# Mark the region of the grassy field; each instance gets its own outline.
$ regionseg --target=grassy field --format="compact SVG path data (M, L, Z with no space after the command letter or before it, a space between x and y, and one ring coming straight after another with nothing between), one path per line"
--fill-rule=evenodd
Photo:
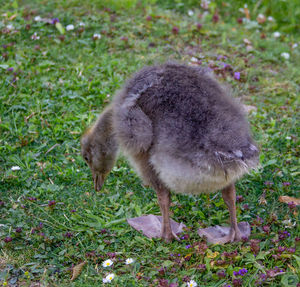
M200 4L196 1L187 1L187 6L181 5L179 1L81 1L8 1L2 2L0 9L0 238L0 284L7 286L155 286L169 287L186 286L192 279L200 286L299 286L300 265L299 246L299 209L295 205L278 202L281 195L299 197L299 106L300 82L300 42L297 1L266 1L247 7L219 1ZM154 191L142 186L140 180L124 158L120 158L107 180L101 193L94 192L91 174L80 155L80 137L130 75L145 65L163 62L169 59L211 68L220 81L232 88L232 94L251 108L249 115L253 134L261 149L261 168L246 176L237 183L238 203L238 221L248 221L253 228L249 240L223 246L206 244L196 233L197 228L217 224L228 224L229 214L220 194L194 196L172 195L172 218L185 223L188 227L180 241L167 244L159 240L150 240L128 226L125 218L148 214L160 214ZM116 276L110 283L103 284L103 280L110 272ZM102 262L110 258L114 264L104 269ZM124 264L127 258L133 258L133 264ZM78 277L70 281L75 272Z

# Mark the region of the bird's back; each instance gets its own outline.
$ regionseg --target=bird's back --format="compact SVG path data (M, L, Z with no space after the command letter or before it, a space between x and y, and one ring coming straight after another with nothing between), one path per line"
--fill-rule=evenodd
M170 63L164 65L144 68L129 80L121 94L116 99L117 105L116 112L123 110L122 116L118 119L122 121L123 129L132 131L134 124L140 122L139 117L135 118L135 111L142 112L148 120L143 132L148 129L148 135L146 148L153 158L164 155L169 158L175 158L194 167L204 168L208 166L215 170L222 170L226 174L229 169L239 169L243 167L247 168L256 165L258 151L251 138L247 121L240 106L230 97L216 80L203 70L179 64ZM135 135L128 133L128 138ZM154 160L158 166L162 164Z

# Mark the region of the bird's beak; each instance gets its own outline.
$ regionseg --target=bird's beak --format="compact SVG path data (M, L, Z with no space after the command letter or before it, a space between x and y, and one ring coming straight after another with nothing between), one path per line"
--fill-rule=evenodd
M95 191L100 191L104 182L104 176L102 174L95 172L93 174L94 185Z

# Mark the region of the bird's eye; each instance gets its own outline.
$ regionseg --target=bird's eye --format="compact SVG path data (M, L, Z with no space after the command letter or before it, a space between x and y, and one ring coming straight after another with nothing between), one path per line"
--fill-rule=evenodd
M85 161L88 162L88 157L86 156L84 156Z

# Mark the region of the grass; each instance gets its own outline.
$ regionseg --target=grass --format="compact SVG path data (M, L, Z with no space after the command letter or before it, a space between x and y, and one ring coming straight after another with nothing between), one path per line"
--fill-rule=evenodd
M232 13L227 6L212 3L207 15L202 17L204 10L191 2L193 16L144 1L142 5L136 1L114 2L114 9L106 9L96 1L86 3L75 1L7 1L0 9L1 48L0 84L0 285L9 286L102 286L102 277L111 272L116 274L111 286L186 286L186 282L193 279L201 286L298 286L300 269L299 244L299 208L277 201L280 195L299 197L299 129L297 121L300 75L300 35L293 31L288 35L280 18L259 25L255 20L258 13L268 13L268 6L256 6L251 19L239 25L236 18L238 8L231 3ZM160 214L154 191L144 187L125 159L120 158L99 194L94 192L90 171L80 156L80 135L95 119L128 77L144 65L162 62L168 59L210 67L224 84L231 86L233 95L240 98L242 102L256 108L249 115L253 134L261 148L261 168L246 176L237 183L238 202L238 221L248 221L252 227L252 233L249 241L217 246L208 246L196 234L197 228L215 224L228 224L229 215L220 194L194 196L172 195L172 218L188 225L181 241L168 244L156 239L150 240L127 226L126 218L143 214ZM46 19L58 18L63 27L73 23L75 29L61 34L55 25L33 20L37 16ZM70 281L72 268L82 262L87 262L76 280ZM104 270L101 262L111 257L114 265ZM242 267L249 271L243 276L236 274ZM123 264L128 257L136 261L130 265ZM277 29L282 33L278 39L272 35ZM93 40L94 33L101 33L101 39ZM291 57L286 60L280 55L285 51ZM19 166L21 170L13 171L12 166ZM135 9L126 9L132 5L137 5ZM219 16L212 17L216 10Z

